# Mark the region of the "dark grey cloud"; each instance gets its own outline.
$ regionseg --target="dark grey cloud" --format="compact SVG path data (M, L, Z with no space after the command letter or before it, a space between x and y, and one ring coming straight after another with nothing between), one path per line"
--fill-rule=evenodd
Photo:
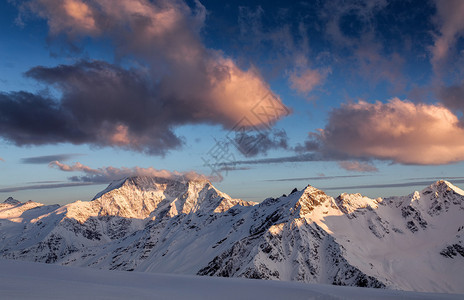
M239 160L228 163L223 163L219 164L220 166L241 165L246 165L269 164L273 164L295 162L323 161L327 159L317 153L306 153L299 155L282 157L268 158L259 159Z
M274 129L267 131L240 131L228 136L233 135L233 142L234 144L240 152L242 154L247 157L253 157L259 155L265 155L269 150L274 149L288 149L288 137L285 130L281 129Z
M21 158L21 162L25 164L47 164L53 161L66 161L74 157L77 157L83 155L81 154L57 154L53 155L40 156Z
M73 128L73 119L67 119L67 113L63 112L59 104L47 97L26 92L13 92L11 93L0 93L0 135L5 139L13 142L17 145L36 145L45 143L58 143L66 140L68 135L72 133L72 139L77 143L85 141L83 133Z
M61 66L54 68L37 67L30 70L27 75L41 81L55 85L64 94L61 100L25 92L4 93L0 95L0 133L3 138L19 146L63 143L82 144L86 143L98 146L118 146L129 149L146 152L150 154L163 154L168 149L172 149L180 146L183 142L169 128L172 122L163 122L168 116L161 113L162 103L148 101L151 96L145 79L134 71L130 71L102 62L81 62L71 66Z

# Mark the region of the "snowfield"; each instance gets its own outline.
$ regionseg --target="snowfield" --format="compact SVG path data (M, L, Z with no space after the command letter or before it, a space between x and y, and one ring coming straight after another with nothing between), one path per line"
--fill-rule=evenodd
M255 300L290 299L396 299L463 299L464 295L410 292L391 290L349 287L344 287L329 285L246 279L161 274L141 272L133 272L98 270L89 268L67 267L56 265L8 260L0 260L0 299L164 299L188 300L205 299L251 299Z

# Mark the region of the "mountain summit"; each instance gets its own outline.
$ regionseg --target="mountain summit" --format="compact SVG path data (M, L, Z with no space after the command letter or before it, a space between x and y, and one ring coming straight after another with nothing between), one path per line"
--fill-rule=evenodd
M372 199L358 194L342 194L335 199L311 185L278 198L269 198L259 203L234 199L218 190L207 180L185 180L181 178L131 177L114 182L88 202L79 201L63 206L54 205L46 206L33 202L20 203L10 199L0 206L0 257L7 258L107 269L285 280L383 288L443 292L463 292L464 264L464 192L447 181L439 181L420 191L407 196Z

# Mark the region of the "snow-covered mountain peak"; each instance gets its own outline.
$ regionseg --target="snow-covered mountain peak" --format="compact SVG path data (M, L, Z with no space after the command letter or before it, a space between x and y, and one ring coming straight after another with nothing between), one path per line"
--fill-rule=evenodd
M423 190L422 189L422 194L426 194L435 193L439 195L443 195L451 193L456 194L463 196L464 196L464 191L451 183L445 180L439 180L432 184L428 187Z
M424 189L419 193L419 197L415 194L415 200L413 196L412 201L413 205L420 207L428 214L432 216L439 215L449 210L452 205L459 206L464 210L464 191L447 181L443 180L439 180L428 187Z
M92 206L92 211L97 212L99 216L118 216L128 218L147 219L145 218L157 219L195 212L199 210L206 211L222 212L238 204L248 206L254 203L245 203L245 201L234 199L218 190L207 179L190 179L180 176L169 178L138 176L126 178L113 182L104 190L96 195L90 204L82 203L79 205L82 206ZM69 207L67 212L71 211L71 207ZM83 210L81 207L77 210Z
M118 180L116 180L110 183L107 188L97 194L93 199L94 200L101 197L103 195L110 192L124 187L126 189L135 189L143 191L158 190L166 190L167 193L172 193L176 194L181 191L185 191L188 187L193 185L198 186L203 186L207 184L211 184L208 180L200 178L196 179L188 179L183 176L178 176L171 178L158 177L138 176L131 176L133 177L128 177Z
M338 206L341 211L347 214L353 213L355 211L359 209L374 209L378 208L378 201L364 196L358 193L353 194L343 193L338 196L335 200Z
M324 192L310 185L309 185L301 191L292 195L299 196L294 208L299 208L299 214L303 216L310 213L317 207L321 206L327 202L331 202L333 199Z
M13 198L13 197L9 197L2 203L13 205L18 205L22 203L20 201Z

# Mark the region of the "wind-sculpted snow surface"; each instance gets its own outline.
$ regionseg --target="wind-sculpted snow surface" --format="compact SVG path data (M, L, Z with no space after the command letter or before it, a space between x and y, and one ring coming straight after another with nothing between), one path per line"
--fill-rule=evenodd
M7 258L103 269L266 279L420 291L464 293L464 192L446 181L439 181L421 191L402 197L371 199L358 194L343 194L335 199L311 186L279 198L269 198L260 203L248 202L232 198L216 189L207 180L191 180L134 177L115 182L89 202L80 201L63 206L46 206L33 202L21 203L11 198L0 205L0 256Z

